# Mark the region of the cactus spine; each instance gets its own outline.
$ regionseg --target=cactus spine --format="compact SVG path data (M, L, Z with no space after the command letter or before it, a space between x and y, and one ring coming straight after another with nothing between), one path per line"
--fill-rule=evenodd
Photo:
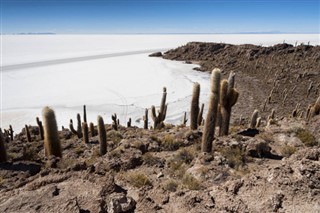
M251 117L251 120L249 128L256 128L257 124L257 120L259 115L259 111L258 110L254 110L254 111Z
M83 138L84 143L89 143L89 135L88 126L86 122L83 122L82 124Z
M25 125L25 127L27 139L28 142L32 142L31 137L31 135L29 129L27 125Z
M8 161L7 160L7 154L5 144L5 139L3 135L2 131L0 131L0 163Z
M44 124L44 138L45 152L47 156L49 156L53 155L57 157L62 157L62 154L60 142L58 132L57 124L54 111L50 108L48 107L44 107L42 113Z
M235 78L235 74L231 71L228 81L224 79L221 83L220 94L220 110L221 116L219 134L220 136L224 135L228 135L229 131L229 127L231 115L231 110L233 106L234 106L238 99L239 94L234 88Z
M164 125L163 121L165 120L167 109L166 98L167 94L166 87L164 87L163 90L163 94L160 107L160 110L158 112L158 116L156 112L155 106L152 106L151 109L151 115L154 122L154 129L161 129Z
M199 114L199 102L200 88L200 84L198 83L194 83L193 86L193 91L191 105L190 122L190 126L191 130L196 130L198 127L198 122L197 122Z
M211 74L211 88L209 100L209 107L205 122L203 135L202 138L202 142L201 151L204 152L211 152L212 150L212 143L214 138L215 128L219 98L220 88L220 83L221 73L220 69L214 69Z
M42 131L44 131L43 128L42 122L40 121L39 117L36 117L36 121L38 125L40 136L41 140L45 139L44 138L44 132Z
M99 139L100 147L100 154L101 156L106 154L107 150L107 141L106 132L103 119L101 116L98 116L97 120L98 128Z

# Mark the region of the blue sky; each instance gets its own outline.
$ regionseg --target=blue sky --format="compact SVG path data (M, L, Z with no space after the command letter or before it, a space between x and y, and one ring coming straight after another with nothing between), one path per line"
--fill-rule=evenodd
M320 33L320 0L257 0L253 1L233 0L122 0L103 1L99 0L39 0L35 1L25 0L1 0L2 33L26 33L49 32L61 34L77 34L92 33L96 34L111 33L232 33L255 32L310 33Z

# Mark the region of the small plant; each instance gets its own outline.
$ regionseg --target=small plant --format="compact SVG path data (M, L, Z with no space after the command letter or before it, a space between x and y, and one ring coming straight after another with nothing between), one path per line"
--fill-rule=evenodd
M292 146L286 145L283 147L282 146L281 152L282 156L287 157L289 157L296 152L296 148Z
M116 144L118 144L123 138L123 137L120 132L114 130L110 130L109 132L108 130L107 137L108 139L112 141Z
M164 186L164 189L171 192L175 192L177 190L178 184L177 182L171 179L165 182L163 188Z
M182 149L178 151L177 156L176 154L175 158L177 161L181 161L187 164L190 164L194 158L194 151L193 151L189 148L182 148Z
M140 188L144 187L145 186L152 186L151 182L148 177L144 174L137 172L130 172L126 174L126 178L129 183L135 187Z
M296 135L301 141L303 143L307 146L309 147L316 146L317 144L317 142L315 138L312 134L312 133L305 129L299 128L296 131Z
M199 190L201 189L201 185L199 181L190 174L185 174L182 180L183 185L187 188L191 190Z
M238 147L226 147L219 150L218 150L227 160L230 167L235 169L238 170L244 166L246 162L247 161L246 156L244 151Z
M160 161L161 160L160 158L153 155L152 153L148 152L143 155L143 160L146 165L151 166L157 165Z
M177 150L180 146L181 145L180 141L174 139L173 136L169 135L165 135L165 136L162 142L161 143L161 144L165 150L169 150L172 151Z

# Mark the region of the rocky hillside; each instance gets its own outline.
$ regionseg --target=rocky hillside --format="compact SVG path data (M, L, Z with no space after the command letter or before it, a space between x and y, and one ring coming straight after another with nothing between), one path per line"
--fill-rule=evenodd
M247 118L250 116L254 109L258 109L265 117L273 108L280 114L286 116L290 115L297 105L299 110L306 111L307 107L318 97L320 86L320 46L303 45L303 44L294 46L289 44L280 44L268 47L245 44L246 45L235 45L220 43L213 43L191 42L183 46L168 51L164 53L163 58L173 60L185 61L187 63L193 63L201 65L195 70L209 72L214 68L219 68L223 70L225 79L231 71L236 72L236 87L240 93L238 104L235 107L234 119L238 119L242 115Z

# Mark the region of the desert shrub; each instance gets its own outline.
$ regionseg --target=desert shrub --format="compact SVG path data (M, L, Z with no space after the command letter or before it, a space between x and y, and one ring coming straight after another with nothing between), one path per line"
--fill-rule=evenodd
M123 138L123 137L120 132L113 130L111 130L107 132L107 139L112 141L116 144L118 144Z
M150 186L152 185L151 182L147 176L141 173L137 172L128 172L125 176L126 180L133 186L138 188L142 188L144 186Z
M238 147L225 147L218 150L227 160L230 167L238 170L244 166L246 162L247 161L246 156L244 151Z
M177 190L178 184L177 182L171 179L171 180L166 181L164 184L163 188L168 191L173 192L175 192Z
M297 136L301 141L303 143L307 146L310 147L317 145L317 143L315 138L312 134L312 133L305 129L299 128L298 128L295 133L296 134L296 138Z
M160 158L153 155L152 153L148 152L149 153L145 153L143 156L143 160L146 165L153 166L158 164L161 160Z
M199 190L201 189L201 185L199 181L190 174L185 174L182 180L183 185L187 188L191 190Z
M38 159L39 159L39 157L37 149L33 147L24 147L23 150L23 158L24 160L35 161Z
M265 142L270 143L274 141L272 134L266 133L261 133L263 134L259 134L259 137L265 141Z
M123 153L124 153L123 149L121 147L117 147L119 148L114 149L111 151L110 151L108 155L113 158L120 158L122 154Z
M175 160L185 162L183 163L190 164L194 158L194 151L192 149L188 148L181 148L183 149L179 150L175 156Z
M157 136L153 135L151 135L150 138L151 140L157 142L157 143L161 143L161 141Z
M161 146L166 150L168 150L173 151L178 149L181 145L180 141L176 140L170 135L165 135L164 139L161 142Z
M287 157L289 157L296 152L296 148L292 146L286 145L281 148L281 152L282 156Z
M183 177L185 173L187 168L186 167L186 166L183 161L179 160L178 161L173 158L171 158L168 162L169 171L170 175L175 176L173 177L181 178Z

